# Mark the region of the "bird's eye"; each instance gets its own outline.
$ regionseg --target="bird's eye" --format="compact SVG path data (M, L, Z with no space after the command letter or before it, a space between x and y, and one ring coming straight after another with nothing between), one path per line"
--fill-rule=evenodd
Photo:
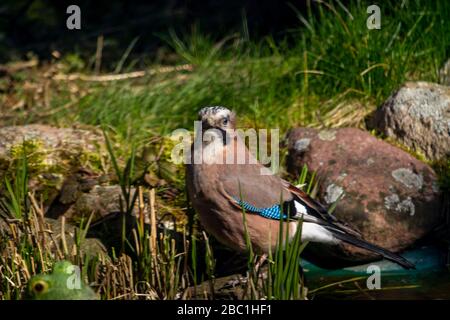
M45 292L48 288L48 284L44 281L37 281L33 286L33 290L37 293L41 293Z
M229 121L229 119L228 118L224 118L222 121L222 125L224 126L228 125Z

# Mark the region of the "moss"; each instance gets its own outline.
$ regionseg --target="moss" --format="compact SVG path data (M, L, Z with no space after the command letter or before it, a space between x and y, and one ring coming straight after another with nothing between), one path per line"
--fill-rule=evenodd
M433 167L437 174L439 178L439 186L443 192L447 193L447 195L450 191L450 158L449 158L439 161L435 161L437 162L433 163Z
M105 168L104 167L106 157L103 157L102 153L100 149L98 149L98 152L94 152L81 148L77 149L77 150L67 153L67 157L69 161L69 165L72 167L81 167L88 168L92 170L97 173L104 172Z
M380 132L375 129L373 129L369 131L371 135L392 145L400 149L409 154L415 158L421 161L429 164L430 162L427 158L424 153L423 153L419 150L415 150L406 146L398 141L394 138L392 137L388 137L384 134Z
M176 164L172 162L172 151L176 143L176 142L167 137L163 137L161 143L162 151L158 166L158 170L159 176L169 182L169 184L177 189L175 196L170 199L165 199L165 203L169 212L173 214L179 224L183 225L187 223L186 211L182 208L186 207L185 180L185 168L183 164Z
M183 164L176 164L172 162L172 151L176 144L176 142L171 139L167 137L163 137L162 143L163 151L161 156L161 160L170 165L172 169L172 172L176 173L176 175L172 176L172 180L179 186L184 183L184 178L185 173L184 166Z
M96 153L81 147L74 149L58 149L46 148L43 142L38 139L30 139L10 147L8 155L10 157L0 158L0 177L6 177L11 180L16 173L17 167L24 156L26 156L28 168L28 174L30 181L34 181L35 190L43 197L44 201L52 199L61 187L65 177L75 170L80 167L88 168L96 172L103 171L105 161L103 160L101 152Z
M11 159L10 165L10 169L15 170L20 160L26 157L27 161L28 169L30 175L41 172L46 171L49 165L46 161L46 153L43 147L42 141L35 139L29 139L31 140L26 140L19 144L12 146L9 151Z

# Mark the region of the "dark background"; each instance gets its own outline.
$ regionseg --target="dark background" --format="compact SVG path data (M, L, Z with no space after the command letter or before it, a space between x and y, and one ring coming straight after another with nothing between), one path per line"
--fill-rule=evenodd
M97 37L103 34L111 56L115 51L119 57L135 37L140 37L132 51L134 55L144 54L156 55L156 50L166 44L164 38L171 29L178 34L190 34L194 28L219 39L236 32L242 32L247 25L251 40L258 40L269 34L276 39L284 38L291 28L296 28L300 25L295 10L305 11L309 1L305 0L278 1L260 0L241 1L237 0L221 1L214 0L204 1L187 0L125 1L103 0L95 1L35 0L5 0L0 5L0 61L23 58L30 51L44 59L49 56L52 50L67 51L78 51L82 54L95 52ZM69 31L66 27L67 7L72 4L80 5L81 12L82 29Z

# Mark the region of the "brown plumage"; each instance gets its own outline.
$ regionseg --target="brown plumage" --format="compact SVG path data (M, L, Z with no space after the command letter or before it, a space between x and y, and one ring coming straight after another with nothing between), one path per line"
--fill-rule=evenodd
M193 145L191 151L192 158L201 154L204 162L196 164L188 164L186 168L186 177L188 194L193 206L199 214L202 225L222 243L237 251L246 251L246 245L242 209L239 199L251 205L254 210L246 210L247 228L253 249L260 254L275 250L277 244L280 225L279 219L272 219L262 216L258 208L269 208L281 204L290 208L290 217L303 217L302 240L326 243L333 245L343 241L377 253L407 268L411 268L415 266L400 256L363 240L358 233L349 226L340 222L328 213L325 207L302 191L276 175L268 174L268 169L261 165L249 151L239 136L234 133L236 120L234 113L223 107L208 107L202 109L199 114L203 130L197 133L198 137L204 141ZM289 227L290 237L294 236L299 221L294 220L283 221L284 233ZM245 163L238 163L238 155L244 156Z

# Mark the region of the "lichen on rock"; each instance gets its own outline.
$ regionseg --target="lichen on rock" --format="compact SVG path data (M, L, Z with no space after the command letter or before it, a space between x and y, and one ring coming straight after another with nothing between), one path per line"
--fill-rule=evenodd
M321 130L318 134L319 139L325 141L333 141L336 137L336 131L334 130Z
M327 204L331 204L335 202L341 197L343 197L344 193L344 189L343 188L339 186L334 184L331 184L327 186L326 191L324 198Z
M420 174L413 173L411 169L405 168L400 168L393 171L392 170L392 175L394 179L400 182L409 188L414 188L418 190L420 190L423 186L423 176Z
M401 201L399 196L397 195L399 194L393 194L384 198L385 202L385 205L386 209L391 210L398 212L402 212L407 213L412 217L415 213L415 206L412 200L409 196L405 199Z
M309 147L311 139L307 138L303 138L296 141L295 144L294 148L299 152L301 152L305 151Z
M403 85L387 99L385 103L378 108L371 119L367 122L368 127L382 133L387 137L393 139L406 147L416 154L423 155L428 159L433 161L443 159L450 156L450 87L426 82L408 82Z

